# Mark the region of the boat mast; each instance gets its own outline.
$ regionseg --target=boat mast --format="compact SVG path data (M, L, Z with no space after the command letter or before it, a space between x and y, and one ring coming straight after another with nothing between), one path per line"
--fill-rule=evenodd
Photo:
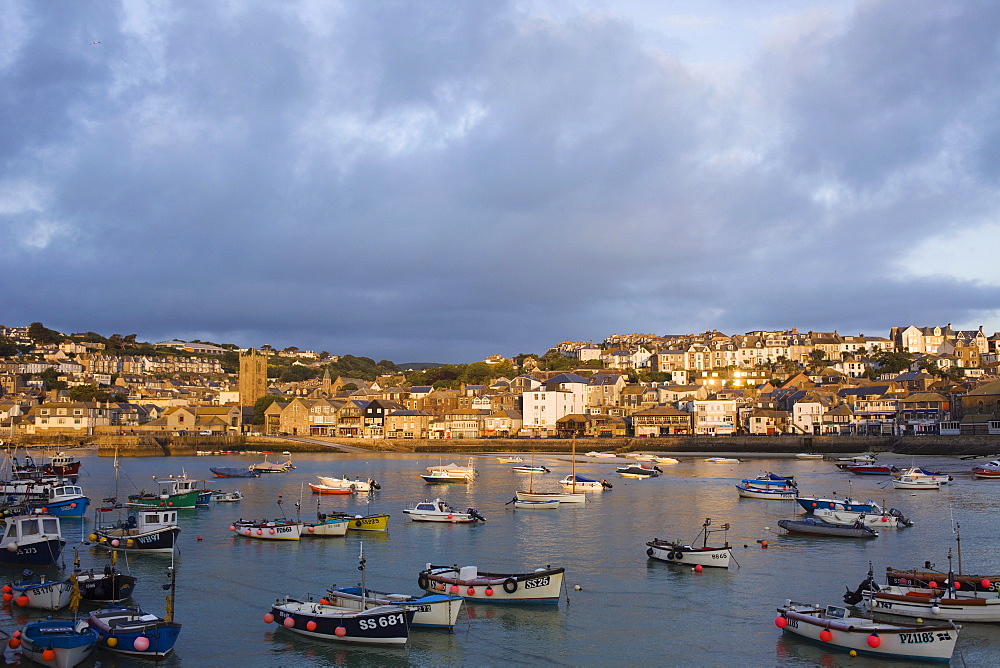
M576 435L575 430L572 439L572 453L571 457L572 475L571 493L575 493L576 482L575 463L576 441Z
M165 621L170 622L174 621L175 590L176 592L176 570L175 565L176 545L171 549L171 564L169 568L171 579L169 584L162 586L169 592L166 598L166 602Z
M363 542L359 542L360 551L359 554L359 564L358 568L361 572L362 605L361 610L363 611L367 609L366 600L366 567L365 569L366 561L363 555Z

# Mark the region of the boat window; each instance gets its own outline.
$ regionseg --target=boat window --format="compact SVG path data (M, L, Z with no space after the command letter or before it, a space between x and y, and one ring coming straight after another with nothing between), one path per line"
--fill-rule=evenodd
M826 617L831 618L842 619L846 617L847 612L846 608L841 607L837 606L827 606L826 613Z
M144 522L149 523L156 523L158 520L158 515L156 514L150 514L144 517Z
M17 523L10 522L7 527L6 537L11 538L18 538L18 527Z
M48 518L42 520L43 526L43 532L47 535L59 534L59 525L58 521L54 518Z
M36 535L39 533L39 529L37 521L33 520L29 521L25 521L21 522L21 530L23 536L32 535Z

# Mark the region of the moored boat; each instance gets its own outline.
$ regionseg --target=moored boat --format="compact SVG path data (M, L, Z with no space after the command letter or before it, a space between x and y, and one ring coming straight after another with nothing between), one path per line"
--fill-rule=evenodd
M558 492L553 492L515 491L515 499L521 501L550 501L554 500L563 503L586 503L586 494L583 492L572 492L568 491Z
M759 477L754 479L744 479L737 485L738 495L743 498L778 500L795 500L798 495L798 490L792 481L763 479Z
M366 493L378 490L382 487L376 480L370 478L365 480L357 479L349 479L345 474L340 478L325 476L318 476L321 485L328 487L348 489L348 492L359 492Z
M511 457L497 457L497 461L500 463L520 463L524 461L522 457L516 456Z
M323 518L314 523L305 522L303 528L301 536L306 537L317 537L340 536L346 535L349 524L349 520L341 518Z
M418 575L418 587L433 593L450 593L473 601L487 603L558 604L561 593L565 569L548 566L525 573L480 572L476 566L435 566L429 563Z
M249 470L264 474L289 472L288 471L295 468L290 460L282 464L274 463L267 461L265 457L265 461L258 463L252 464L249 466Z
M731 547L726 540L722 546L707 546L707 539L710 533L717 532L727 532L731 526L726 522L717 529L710 529L712 519L707 517L698 536L702 538L702 547L684 544L680 541L668 541L655 538L647 544L646 555L652 558L679 565L698 567L711 567L728 568L731 556Z
M313 483L307 483L312 493L324 495L350 495L354 493L354 491L346 487L338 486L333 487L321 484Z
M245 496L238 490L234 490L229 492L223 492L219 491L214 493L212 499L217 502L237 502L242 500Z
M662 472L657 466L651 466L637 462L627 465L616 467L615 472L624 477L638 479L657 477Z
M824 455L819 453L799 453L794 456L798 459L823 459Z
M465 599L459 596L439 594L426 594L420 597L410 595L382 592L355 586L357 587L336 587L328 589L325 598L330 604L348 608L359 608L362 601L370 608L385 605L397 605L415 611L411 624L415 627L444 628L454 628Z
M387 531L388 527L389 514L379 513L364 515L356 514L352 515L344 512L335 511L326 513L319 513L320 520L335 519L346 519L348 522L348 530L357 531Z
M606 480L598 480L589 478L578 474L574 475L570 474L559 481L560 485L567 487L571 487L585 491L602 491L606 489L610 489L614 486Z
M966 574L950 574L939 571L932 570L931 565L928 561L923 569L913 569L905 570L886 567L886 576L888 585L916 588L936 589L950 579L954 581L956 589L965 591L991 592L996 593L1000 592L1000 575L985 576Z
M962 593L951 587L942 587L935 589L929 589L887 585L883 586L873 585L875 589L867 588L864 582L855 594L860 593L863 602L863 606L874 612L925 619L996 623L1000 621L1000 599L994 594L983 595L976 592ZM852 591L845 595L845 603L848 596L852 596Z
M91 628L86 620L58 619L48 619L29 622L21 630L17 639L23 657L42 665L58 668L71 668L85 661L96 647L99 640L99 634Z
M871 464L857 464L855 465L849 465L843 468L853 473L860 475L890 475L899 470L894 466Z
M995 479L1000 479L1000 459L995 459L985 464L977 465L972 468L973 475L978 478Z
M717 457L710 457L702 460L709 463L718 463L722 464L731 463L740 463L741 460L737 458Z
M537 474L551 473L551 470L544 466L525 466L524 465L511 467L511 471L516 473Z
M953 477L947 474L940 472L931 471L918 467L912 467L910 468L902 469L892 474L895 479L900 479L906 476L919 480L925 480L938 482L941 486L953 481Z
M51 565L56 563L66 542L61 535L59 519L53 516L33 514L35 515L17 515L5 518L4 532L0 542L0 562L19 565Z
M790 533L836 537L859 538L865 539L878 537L878 532L865 525L861 524L854 526L844 526L830 523L814 517L807 517L801 520L780 519L777 524Z
M675 464L679 463L679 460L672 457L656 456L652 459L657 463L662 464Z
M779 615L775 620L776 626L784 632L847 651L870 655L901 659L947 661L951 659L961 627L953 624L941 625L916 625L878 621L852 615L846 608L838 606L828 606L824 609L817 605L800 603L787 600L784 606L777 608Z
M282 518L271 520L239 520L230 525L230 530L238 535L256 539L294 541L300 540L303 530L303 522Z
M31 510L62 518L81 518L85 516L90 504L90 499L84 495L81 486L70 484L51 485L45 489L45 499L30 502L26 505Z
M862 512L867 514L876 513L882 514L882 507L876 502L870 499L864 502L860 502L850 497L839 498L835 497L831 498L811 497L796 497L796 500L802 508L808 512L812 512L818 508L823 508L843 510L854 512Z
M159 488L157 492L148 492L144 489L137 493L128 496L127 505L135 507L150 507L180 509L188 509L195 508L201 489L200 482L189 479L185 476L176 478L172 477L154 480Z
M100 646L114 652L153 659L165 657L172 652L181 629L181 624L173 621L168 612L168 617L161 617L136 608L114 606L92 612L89 616L89 625L100 635Z
M59 610L69 605L72 588L72 582L65 580L52 581L47 579L45 575L35 577L31 570L25 570L22 574L22 579L2 587L5 601L13 601L17 606L52 611Z
M210 467L209 469L216 477L223 478L253 478L261 476L260 472L254 470L249 468L229 467Z
M485 522L485 518L477 512L475 508L469 508L464 513L457 511L439 497L432 501L425 500L403 510L403 513L409 515L410 519L414 521L454 523L474 523L478 521Z
M512 503L515 509L528 510L545 510L558 509L560 502L558 499L546 500L522 500L515 498L509 503Z
M429 484L466 484L474 481L477 475L477 470L472 466L472 461L470 458L468 466L460 466L454 463L447 465L443 465L427 467L428 473L420 476Z
M920 490L924 489L931 490L935 490L940 489L942 483L940 481L906 475L899 478L892 478L893 489Z
M872 527L894 528L913 527L913 522L907 518L895 507L881 513L871 513L855 512L833 509L815 509L812 515L829 523L845 526L853 526L859 522Z
M125 519L113 524L97 526L89 536L89 540L112 550L126 550L140 552L169 552L173 550L180 528L177 523L177 511L154 508L144 509L140 507L133 510Z

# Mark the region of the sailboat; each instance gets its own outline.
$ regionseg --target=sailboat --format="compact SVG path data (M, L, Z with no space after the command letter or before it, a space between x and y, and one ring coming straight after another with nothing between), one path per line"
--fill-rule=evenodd
M575 462L576 440L574 435L572 447L572 464L573 468L572 473L573 482L570 487L570 491L552 492L534 492L532 483L533 481L533 475L529 476L529 489L527 492L521 491L517 491L515 497L516 501L549 501L556 500L562 503L583 503L587 500L584 491L577 491L575 480L576 476L575 471ZM533 453L532 455L532 466L533 464Z

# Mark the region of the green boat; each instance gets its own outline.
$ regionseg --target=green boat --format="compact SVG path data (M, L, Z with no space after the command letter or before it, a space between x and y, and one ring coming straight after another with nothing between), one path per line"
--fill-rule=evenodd
M148 506L176 509L182 509L195 508L197 500L203 486L201 481L188 479L184 473L181 477L155 480L159 488L157 492L148 492L142 490L137 494L129 495L127 505L135 507Z

